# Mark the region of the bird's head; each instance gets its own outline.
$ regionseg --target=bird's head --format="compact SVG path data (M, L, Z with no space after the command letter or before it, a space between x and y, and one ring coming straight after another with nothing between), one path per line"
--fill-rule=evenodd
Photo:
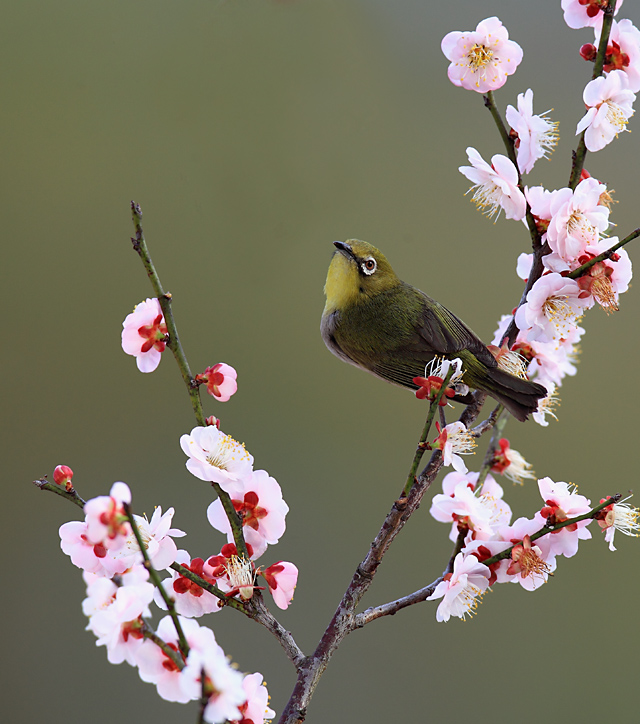
M364 302L376 295L398 285L400 281L385 257L379 250L367 242L353 239L344 242L340 241L333 242L336 248L329 267L325 288L326 302L325 313Z

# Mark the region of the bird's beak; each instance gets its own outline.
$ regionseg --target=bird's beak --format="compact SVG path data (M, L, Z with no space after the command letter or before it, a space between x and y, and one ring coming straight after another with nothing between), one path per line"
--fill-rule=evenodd
M348 243L340 241L334 241L333 243L337 250L344 255L347 259L351 260L355 260L355 255L351 247Z

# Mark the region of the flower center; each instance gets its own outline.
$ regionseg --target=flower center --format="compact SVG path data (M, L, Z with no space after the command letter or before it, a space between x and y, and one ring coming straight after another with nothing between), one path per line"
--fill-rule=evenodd
M626 130L626 126L628 122L627 116L619 105L610 100L603 101L607 107L607 112L606 116L607 120L616 130L616 134Z
M521 577L524 578L530 576L543 576L550 573L550 568L548 565L538 554L535 546L528 549L524 548L518 559L521 571Z
M236 458L237 454L241 451L246 455L238 442L228 435L224 435L224 438L215 450L209 452L205 459L209 465L228 472L230 466Z
M483 68L491 63L494 55L492 51L484 45L474 44L469 52L467 56L469 66L474 72Z
M601 276L593 279L591 286L591 291L594 297L607 314L611 312L618 311L619 308L617 304L616 296L609 278L605 276Z
M579 235L590 240L598 236L596 228L590 223L581 210L574 210L567 221L567 230L570 236Z
M460 617L464 620L466 615L472 616L475 615L477 607L482 601L483 592L478 588L472 584L467 584L458 596L458 600L464 610L463 611Z

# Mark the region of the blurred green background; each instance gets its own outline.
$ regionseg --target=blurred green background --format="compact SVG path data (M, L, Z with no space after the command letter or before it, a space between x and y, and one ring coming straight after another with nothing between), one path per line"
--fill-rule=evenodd
M405 478L426 409L409 394L341 363L325 349L318 331L324 279L335 239L361 237L382 248L399 274L445 304L489 342L499 317L517 304L522 288L513 268L529 237L520 224L484 219L464 195L469 184L457 171L470 144L487 158L503 150L481 97L450 85L439 40L452 29L473 29L483 17L498 15L524 49L524 63L496 97L502 109L533 86L535 109L560 121L561 142L550 162L540 161L527 181L555 188L567 183L575 123L583 114L581 92L592 71L576 52L593 34L566 28L558 0L461 2L327 0L322 2L115 0L108 3L22 1L3 6L0 137L2 141L3 262L3 422L5 582L3 588L3 712L10 722L194 722L197 709L162 702L128 665L111 666L84 627L82 578L59 549L58 526L79 516L74 507L30 484L62 462L74 468L76 488L86 498L105 493L116 479L131 485L137 513L175 506L174 524L190 533L182 542L193 556L216 554L223 539L205 522L212 489L187 473L178 440L195 422L173 359L165 357L156 373L142 376L120 347L121 321L151 290L131 243L130 198L142 204L146 237L165 287L172 292L179 331L194 372L222 360L238 369L240 392L224 406L205 399L206 413L221 416L223 430L244 441L257 463L278 479L290 508L286 536L262 560L292 559L301 569L294 605L277 616L310 654ZM345 641L318 687L307 722L474 721L479 722L637 720L638 544L621 536L613 555L596 527L576 558L560 560L555 578L534 595L516 586L497 586L472 621L437 624L433 602L413 607L355 633ZM510 422L506 434L541 475L576 483L591 500L635 486L639 294L632 288L613 317L596 308L588 315L579 374L561 389L560 421L547 427ZM439 575L450 553L447 527L430 519L427 499L388 554L364 605L374 605L413 591ZM294 684L294 671L274 638L228 609L207 621L241 670L263 672L279 715ZM613 216L622 237L640 224L637 182L640 132L634 131L587 160L587 168L617 191ZM518 489L506 481L506 496L516 515L531 515L540 505L535 483ZM619 15L640 24L638 5L628 0Z

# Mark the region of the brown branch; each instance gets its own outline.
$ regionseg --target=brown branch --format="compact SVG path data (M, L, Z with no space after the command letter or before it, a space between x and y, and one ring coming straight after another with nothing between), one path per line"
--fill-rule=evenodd
M304 721L311 697L333 654L345 637L358 627L355 609L370 586L384 555L395 538L418 507L443 464L441 450L434 450L426 466L417 478L408 494L395 501L380 530L370 547L368 554L357 568L339 605L313 654L302 661L298 668L298 677L291 696L279 720L279 724L299 724ZM487 396L477 390L473 395L473 402L466 407L459 419L468 427L473 423L479 414Z

